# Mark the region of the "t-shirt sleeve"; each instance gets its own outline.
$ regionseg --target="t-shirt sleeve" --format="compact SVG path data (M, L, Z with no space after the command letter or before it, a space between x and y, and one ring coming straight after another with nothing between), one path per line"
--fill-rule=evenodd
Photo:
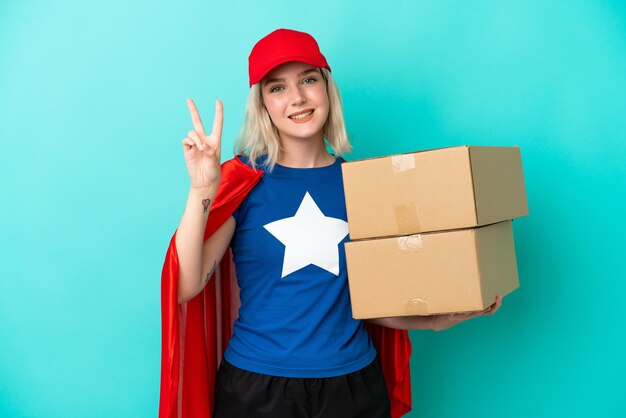
M235 210L232 215L236 222L236 224L239 224L242 213L245 209L248 200L248 196L246 196L242 202Z
M240 205L236 208L232 215L235 220L236 224L240 224L240 218L243 212L248 201L249 193L244 199ZM250 158L246 155L240 155L240 160L249 166L250 166L249 159Z
M243 205L239 205L235 210L232 215L238 225L239 222L239 218L241 207Z

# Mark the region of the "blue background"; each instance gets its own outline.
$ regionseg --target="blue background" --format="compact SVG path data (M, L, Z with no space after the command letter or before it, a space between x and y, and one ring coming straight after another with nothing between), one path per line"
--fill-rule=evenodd
M155 417L158 406L160 354L160 270L168 241L182 214L189 184L180 145L191 125L184 98L193 97L209 126L215 98L222 98L225 108L223 159L232 157L232 145L242 122L247 91L247 54L256 40L280 26L312 32L328 59L343 96L348 129L355 147L351 159L455 145L520 145L531 214L514 222L521 288L507 297L497 315L475 319L443 332L412 331L414 417L624 417L625 372L624 277L624 216L626 113L626 7L619 1L321 1L210 2L206 1L5 1L0 2L0 292L0 417Z

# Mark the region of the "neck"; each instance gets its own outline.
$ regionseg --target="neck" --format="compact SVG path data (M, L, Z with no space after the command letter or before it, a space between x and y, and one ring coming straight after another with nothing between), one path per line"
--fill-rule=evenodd
M316 140L310 138L306 140L293 140L285 141L281 139L281 150L277 159L277 163L284 166L294 168L313 168L331 165L335 161L335 157L328 153L322 136Z

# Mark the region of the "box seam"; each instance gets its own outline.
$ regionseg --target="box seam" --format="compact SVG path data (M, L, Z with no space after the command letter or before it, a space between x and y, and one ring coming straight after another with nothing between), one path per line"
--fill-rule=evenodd
M474 175L474 170L472 160L472 151L471 147L468 147L468 156L470 168L472 187L473 199L472 198L474 208L475 224L480 225L478 213L478 207L477 209L478 203Z

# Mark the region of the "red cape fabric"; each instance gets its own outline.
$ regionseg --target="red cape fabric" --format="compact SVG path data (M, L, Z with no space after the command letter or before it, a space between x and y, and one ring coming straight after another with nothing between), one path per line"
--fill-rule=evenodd
M239 301L239 296L232 256L228 249L214 275L201 293L186 303L178 304L177 296L178 284L178 260L174 234L169 245L162 272L161 293L162 327L162 349L159 418L207 418L212 416L216 373L233 330L233 323L237 316ZM391 418L399 418L411 410L411 396L409 363L411 348L408 332L366 323L366 327L379 355L391 404ZM261 178L262 171L252 169L236 157L222 164L222 174L220 186L210 211L204 235L205 240L227 220Z

